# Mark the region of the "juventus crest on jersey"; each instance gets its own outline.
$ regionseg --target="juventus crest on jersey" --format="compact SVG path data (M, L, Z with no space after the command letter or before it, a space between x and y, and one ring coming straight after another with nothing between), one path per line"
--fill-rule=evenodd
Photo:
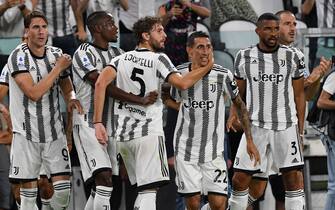
M247 81L246 92L246 102L250 117L251 120L254 125L269 129L278 130L283 130L297 123L296 111L292 84L292 80L300 78L304 76L305 66L303 58L289 47L285 46L280 46L274 53L266 53L261 51L257 46L254 46L249 48L239 51L236 57L235 67L235 77L239 79L243 79Z
M62 51L58 48L46 46L45 51L45 55L42 57L35 57L29 50L27 44L23 43L14 50L10 56L8 61L9 79L9 89L11 118L13 126L13 131L20 133L25 136L27 140L38 142L47 142L59 139L59 135L64 135L62 117L61 117L59 101L60 88L58 83L59 79L55 81L53 86L43 95L41 99L36 102L32 101L24 94L15 81L14 77L16 74L29 72L35 84L36 83L43 79L53 68L58 57L62 55ZM69 72L64 71L60 77L67 77Z
M73 57L73 77L76 94L77 98L82 105L85 113L84 120L79 114L75 113L74 120L75 124L87 123L92 128L94 128L93 123L93 114L94 94L94 90L91 84L86 80L86 76L93 71L100 71L115 57L122 54L124 52L119 48L114 47L110 47L107 49L102 49L93 45L94 44L84 43L77 49ZM113 135L113 125L112 121L114 101L112 97L108 97L108 100L105 100L103 115L103 122L107 129L109 135Z
M210 72L188 89L183 91L172 89L172 97L181 102L174 138L175 154L186 161L201 163L207 162L215 159L218 155L222 155L223 149L225 111L224 96L227 95L233 99L238 95L238 88L231 72L219 65L215 64ZM176 67L182 75L189 72L191 67L191 63L186 63Z
M160 86L163 81L166 80L170 73L177 71L167 56L162 53L157 53L144 49L138 49L126 53L113 59L110 64L112 66L117 70L116 83L118 87L126 91L142 97L152 91L156 91L160 92ZM118 118L116 124L116 138L120 141L124 141L149 135L154 135L163 136L162 113L163 104L160 98L153 104L145 107L120 101L116 101L114 111Z

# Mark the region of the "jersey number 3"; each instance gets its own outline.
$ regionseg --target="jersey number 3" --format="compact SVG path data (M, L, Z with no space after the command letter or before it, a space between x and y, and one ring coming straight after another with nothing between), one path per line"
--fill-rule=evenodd
M133 69L130 79L139 83L140 85L140 94L139 92L138 96L143 97L144 97L145 93L145 83L142 78L139 77L139 75L144 75L144 70L142 69L137 68L133 68Z

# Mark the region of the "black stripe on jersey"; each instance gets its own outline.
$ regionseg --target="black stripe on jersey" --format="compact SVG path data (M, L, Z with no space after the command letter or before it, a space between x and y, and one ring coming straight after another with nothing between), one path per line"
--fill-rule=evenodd
M192 142L194 135L194 128L195 124L194 123L190 123L188 129L188 137L186 141L185 155L184 160L186 161L190 161L191 157L192 149L193 142ZM190 122L195 122L195 113L194 109L189 109L189 118ZM194 85L187 90L189 98L194 98L195 96Z
M186 68L190 68L189 67L191 64L191 62L189 62L181 64L176 67L177 70L182 70Z
M272 130L278 130L278 125L279 127L278 120L278 98L279 94L278 90L277 85L276 83L272 83L272 88L273 92L272 93L271 108L272 108L271 112L272 126ZM276 75L280 73L279 59L278 55L278 51L272 54L273 73Z
M263 82L259 82L258 84L259 100L259 111L258 113L259 125L262 129L264 126L265 121L264 119L264 115L265 97L265 85ZM258 49L257 51L258 53L258 69L260 74L264 74L265 72L265 64L264 53Z
M234 70L236 77L240 77L241 79L240 71L238 70L242 57L241 53L243 52L241 51L239 51L236 57L234 64Z
M131 126L131 130L128 135L129 135L129 139L134 139L134 132L136 128L137 127L139 122L141 121L137 119L135 119L135 121Z
M122 53L120 49L115 47L113 47L111 48L114 54L114 57L121 55Z
M13 76L14 76L13 73L15 72L19 72L19 70L17 69L19 69L17 61L18 54L20 50L21 49L15 49L12 53L11 60L11 64L12 62L13 68L11 74ZM29 72L28 69L27 67L27 72ZM26 63L25 66L27 66Z
M43 96L42 97L42 98L36 102L35 101L36 111L37 122L39 137L39 142L44 143L45 143L46 138L45 134L44 125L43 108L42 100ZM33 60L35 64L37 73L37 78L38 76L41 80L42 79L41 72L38 64L36 58L33 58ZM51 92L51 88L49 91ZM49 102L50 104L50 101Z
M24 52L29 49L27 44L23 43L25 44L22 44L21 48L23 52Z
M146 123L142 126L142 136L147 136L149 131L149 125L151 121L152 123L152 119L146 119Z
M214 126L213 141L212 139L213 145L212 160L214 160L217 156L218 155L217 152L218 136L217 132L219 120L220 117L225 117L223 116L219 116L219 108L217 108L215 109L214 120ZM216 106L214 107L219 107L221 98L221 96L223 101L223 93L222 95L223 89L219 89L218 88L217 93L216 91L217 95ZM218 84L222 84L224 83L224 76L221 74L217 74L217 82ZM223 84L222 86L222 88L223 88ZM227 78L229 78L228 76Z
M165 163L166 163L165 156L166 152L164 148L164 141L162 136L158 136L159 146L158 144L159 148L159 155L161 164L161 168L162 176L165 177L169 177L169 173Z
M209 112L205 109L202 109L202 119L198 119L202 121L202 125L201 136L199 156L199 163L203 163L205 162L206 150L206 145L208 137L209 116ZM209 100L209 78L210 77L206 76L201 80L200 80L202 84L201 83L202 89L202 100L207 101ZM196 123L197 118L195 121L189 121L192 123L189 124L194 124L191 122L194 122L195 125ZM190 109L190 111L192 110L194 109ZM194 99L194 97L191 98Z
M49 100L49 105L50 119L50 123L51 125L55 125L56 123L55 118L56 110L54 106L54 92L53 88L50 89ZM52 68L49 61L48 56L45 56L44 61L47 67L47 71L50 72L51 72ZM55 140L57 139L57 133L55 127L56 126L51 126L51 131L52 139Z
M122 125L122 129L119 135L120 139L120 141L124 141L124 135L126 131L127 124L130 119L130 117L125 117Z
M220 67L216 66L211 69L214 71L219 71L217 72L227 73L229 70L222 67Z
M162 56L161 54L158 58L158 59L165 67L167 69L170 71L175 67L171 66L170 62L165 58L167 57Z
M284 83L284 98L285 102L284 106L285 106L287 110L286 113L286 128L290 127L290 125L292 122L292 117L291 112L292 107L290 107L289 92L289 85L291 85L290 79L290 75L289 75L285 78ZM286 54L287 68L290 66L292 66L293 52L291 51L287 51ZM288 72L290 72L290 69L287 69ZM296 108L294 107L293 107L294 109Z
M108 59L108 65L113 58L114 57L110 51L110 50L107 51ZM107 64L106 63L106 65L107 65ZM104 65L104 67L105 67L105 66Z
M89 43L84 43L79 46L79 50L87 51L85 49L85 45L86 47L88 44Z
M29 110L29 98L25 95L23 95L23 102L25 121L23 124L23 130L27 131L26 132L26 139L30 141L32 141L32 135L31 122Z
M62 11L62 15L63 19L62 17L63 30L63 34L65 35L67 34L66 32L67 24L66 20L67 22L66 17L66 9L70 9L72 8L67 8L66 5L65 0L62 0L62 9L61 7Z
M96 48L95 49L95 50L98 54L100 57L101 58L103 67L105 67L107 65L107 61L106 61L105 57L100 49Z
M58 36L57 32L58 28L57 19L57 7L56 0L51 0L52 6L52 18L54 32L53 30L54 35L53 33L54 36Z

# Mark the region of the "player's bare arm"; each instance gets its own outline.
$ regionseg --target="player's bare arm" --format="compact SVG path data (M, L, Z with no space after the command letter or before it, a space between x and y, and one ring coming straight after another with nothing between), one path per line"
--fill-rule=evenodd
M6 85L0 84L0 101L4 101L3 100L8 93L8 88L9 90L8 85Z
M239 94L234 100L233 98L233 103L236 108L238 115L244 131L246 137L247 143L247 153L249 154L250 158L250 159L255 161L254 165L257 165L257 162L260 163L260 156L258 151L253 141L251 133L249 115L247 109L244 102L243 101L240 96Z
M57 59L55 67L54 67L48 75L38 82L36 83L35 84L29 72L21 73L15 75L14 78L15 81L24 94L31 100L36 102L37 101L54 85L55 80L59 77L60 73L64 71L66 69L71 65L71 56L65 54L63 55Z
M208 64L206 66L197 68L186 74L182 76L181 75L176 73L172 74L168 77L168 82L177 88L181 90L185 90L192 86L204 76L211 70L214 64L214 60L213 53L210 53L209 56L208 60L209 60Z
M108 85L115 79L116 75L116 71L113 67L109 66L108 66L103 69L95 83L94 102L94 115L93 119L95 128L96 136L99 143L104 145L107 144L108 138L107 132L103 124L102 123L102 116L105 99L106 90Z
M232 130L235 132L240 131L242 126L240 121L239 118L238 113L236 109L236 107L233 102L230 108L230 112L226 127L228 131ZM237 79L236 81L239 91L240 97L244 98L243 97L245 96L246 85L246 81L241 79Z
M294 99L296 107L298 122L299 134L302 135L303 135L304 132L305 106L306 108L305 103L304 84L304 79L302 76L301 78L293 80L292 82L294 94Z
M112 97L118 100L125 101L135 104L140 105L146 106L152 104L157 101L158 95L157 91L153 91L148 93L146 96L142 97L129 93L119 88L112 84L109 84L107 87L106 92L107 90L107 95ZM84 79L90 82L90 84L94 87L95 84L99 75L98 71L92 71L85 76Z
M71 112L75 109L77 110L79 114L83 114L83 109L79 101L79 100L76 99L75 92L74 93L72 82L69 76L66 77L61 79L60 81L60 85L62 92L64 98L67 105L67 112L73 113Z

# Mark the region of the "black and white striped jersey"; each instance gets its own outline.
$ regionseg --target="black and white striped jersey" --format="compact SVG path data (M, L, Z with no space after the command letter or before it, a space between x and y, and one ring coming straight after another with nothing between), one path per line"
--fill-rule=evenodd
M9 84L9 80L8 69L8 65L6 64L3 68L1 72L0 79L0 83L1 85L5 85L8 86Z
M70 10L72 9L70 5L70 0L39 0L37 5L35 9L44 13L48 21L48 31L50 36L55 37L60 37L71 34L72 30L70 25L69 18Z
M28 48L27 44L23 43L18 46L11 54L8 61L9 79L9 86L10 110L13 127L14 132L20 133L25 136L27 140L38 142L48 142L59 139L64 133L63 123L60 108L59 98L60 92L59 79L70 76L68 71L64 71L59 78L55 81L53 86L36 102L29 99L23 92L15 81L14 78L16 74L25 73L29 73L31 76L34 83L37 83L48 75L55 65L57 58L62 55L62 51L58 48L47 46L45 48L45 53L43 57L38 57L32 54Z
M115 57L122 54L123 52L120 48L112 47L112 46L107 49L102 49L89 43L81 44L74 54L73 59L73 63L72 67L73 71L73 82L76 92L76 96L79 101L83 107L85 114L83 120L74 120L75 123L88 123L89 127L94 128L93 121L94 95L94 88L92 84L84 78L89 74L94 71L98 71L99 72L110 63L111 59ZM103 122L107 129L109 135L113 136L113 122L112 124L113 116L113 110L114 102L113 98L109 97L110 98L106 98L105 103L103 114ZM81 117L76 112L75 117Z
M160 87L164 80L166 80L171 73L176 72L176 69L166 55L162 53L157 53L144 49L138 49L133 51L127 52L115 58L111 61L110 65L114 67L117 71L116 83L118 87L126 91L142 97L152 91L158 91L160 94ZM163 104L160 98L153 104L148 106L142 106L116 100L114 111L117 119L116 124L116 137L118 141L125 141L149 135L154 135L163 136L162 114Z
M304 76L305 66L304 61L298 53L294 51L289 47L281 45L277 50L271 53L264 52L256 46L241 50L237 53L234 66L235 70L235 77L238 79L242 79L247 81L246 86L246 103L252 123L257 126L268 129L277 130L283 130L297 123L296 109L293 91L292 80L300 78Z
M191 87L189 89L181 91L174 88L171 91L171 95L174 96L175 100L181 102L174 137L174 141L175 155L187 161L202 163L214 160L218 156L223 154L224 138L224 134L225 106L224 99L226 95L233 99L237 96L239 92L232 73L228 70L219 65L215 64L209 73ZM186 63L177 67L178 71L183 75L187 73L191 70L191 63Z
M334 8L334 4L333 0L316 0L315 3L317 8L318 22L318 27L321 28L334 28L335 26L335 21L334 12L335 12Z

